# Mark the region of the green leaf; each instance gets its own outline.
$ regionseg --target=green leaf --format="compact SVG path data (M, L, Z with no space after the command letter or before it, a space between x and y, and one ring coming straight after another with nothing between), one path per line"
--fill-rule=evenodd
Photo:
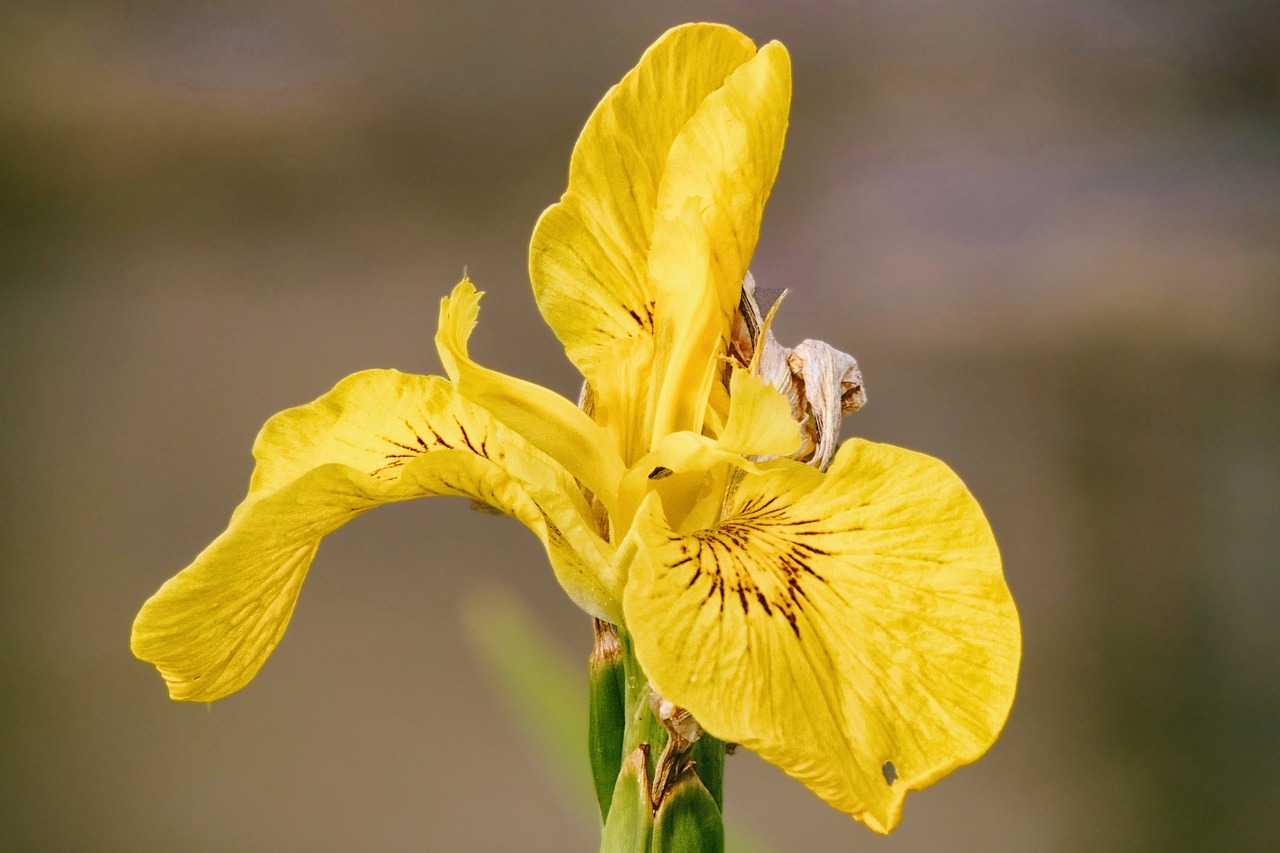
M602 835L600 853L650 853L653 835L653 816L650 805L646 750L639 746L624 760L617 778L611 806Z
M625 673L621 646L611 626L602 629L597 621L596 643L589 658L588 668L590 689L589 732L588 745L592 771L602 819L607 818L623 756L623 743L627 718L625 700Z
M720 811L713 797L693 770L689 770L682 774L665 794L654 821L652 853L724 853L725 847L724 829Z

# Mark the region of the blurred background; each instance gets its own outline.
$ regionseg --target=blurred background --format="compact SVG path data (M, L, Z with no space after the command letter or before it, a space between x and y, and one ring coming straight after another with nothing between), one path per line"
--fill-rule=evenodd
M1280 809L1280 13L1264 0L975 0L971 2L396 2L8 2L0 10L0 339L3 520L0 553L0 850L594 850L595 830L540 771L468 643L462 612L477 588L511 585L575 664L588 654L591 626L557 589L536 541L516 524L443 499L384 508L326 540L283 645L250 688L210 708L169 703L158 675L128 653L129 624L141 602L221 531L246 486L255 431L274 411L310 400L359 368L439 372L431 341L438 303L466 269L488 294L472 350L483 363L576 395L576 375L536 313L524 265L533 221L563 191L572 143L594 104L666 27L689 20L718 20L791 49L796 90L788 146L752 270L762 287L793 289L776 327L784 341L823 338L861 360L871 403L845 430L946 458L983 503L999 538L1026 635L1020 694L1004 735L984 760L909 798L902 827L886 841L834 812L775 769L742 751L728 761L728 815L781 851L1247 851L1277 849Z

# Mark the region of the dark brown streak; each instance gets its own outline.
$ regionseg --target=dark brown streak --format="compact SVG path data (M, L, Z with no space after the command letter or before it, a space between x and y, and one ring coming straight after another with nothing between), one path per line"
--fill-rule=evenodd
M797 639L801 638L796 617L794 613L787 611L785 614L787 620L791 628Z
M443 438L434 427L429 425L428 427L432 433L437 444L447 449L453 449L453 446L445 440Z
M757 506L755 509L757 513L762 512L767 509L779 499L779 495L773 495L765 501Z
M417 428L406 418L401 418L402 421L412 434L422 450L429 450L430 448L428 444L424 441L418 432Z
M747 548L750 541L748 530L745 525L730 522L725 524L720 527L718 532L724 537L728 539L740 548Z
M465 428L455 416L455 423L458 427L463 441L470 450L478 455L482 455L472 443Z
M798 530L792 531L792 535L816 536L823 535L830 535L837 532L845 533L850 532L855 532L865 530L864 526L859 525L841 529L838 531L818 529L819 530ZM808 524L814 524L814 521L802 522Z
M712 560L715 564L713 571L712 584L707 593L708 601L717 591L720 597L719 610L723 614L725 599L725 580L720 568L718 557L712 548ZM697 557L700 567L705 564L702 557L704 540L700 538L694 539L698 544L698 553Z
M381 437L383 441L407 451L412 455L417 455L421 452L420 449L394 440L387 437Z
M826 579L820 574L811 568L807 563L799 562L801 569L806 573L810 575L819 581L826 583Z
M798 578L793 577L788 580L788 594L790 599L798 610L803 608L802 598L806 601L810 600L806 592L800 583Z
M792 544L794 548L800 549L812 555L829 557L831 556L830 552L799 542L793 542Z

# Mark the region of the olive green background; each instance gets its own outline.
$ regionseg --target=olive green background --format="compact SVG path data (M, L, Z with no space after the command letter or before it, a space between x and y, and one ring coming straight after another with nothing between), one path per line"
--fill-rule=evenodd
M1280 836L1280 127L1280 20L1272 3L1131 0L930 2L448 3L432 2L106 3L7 2L0 11L0 436L0 549L0 849L24 851L593 850L594 830L557 794L485 679L463 631L463 605L479 588L507 583L551 626L567 657L585 660L591 627L558 591L535 540L515 524L443 499L369 513L325 542L284 643L250 688L210 708L169 703L158 675L128 654L128 628L139 603L220 531L246 486L255 431L274 411L313 399L346 374L372 366L438 372L432 339L438 302L466 269L487 293L472 351L486 364L576 395L575 374L535 311L524 266L535 217L562 192L573 139L595 103L666 27L691 19L720 20L792 50L795 90L790 138L752 270L762 287L793 289L776 326L785 341L820 337L860 358L871 401L845 431L929 452L951 462L989 512L1023 618L1026 648L1019 696L1005 734L983 761L908 799L902 827L886 841L829 809L780 772L742 751L728 761L728 813L782 851L1270 850Z

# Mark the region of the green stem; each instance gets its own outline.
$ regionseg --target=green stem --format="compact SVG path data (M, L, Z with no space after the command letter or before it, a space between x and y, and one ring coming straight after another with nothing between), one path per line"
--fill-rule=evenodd
M598 803L602 820L607 818L623 758L623 744L627 711L625 702L624 669L622 650L616 631L611 624L595 619L595 641L589 660L590 705L589 710L589 754Z
M611 747L604 748L604 758L597 757L598 744L614 743L612 731L616 724L616 693L596 689L597 683L606 684L593 654L591 723L592 765L598 793L605 785L600 773L604 767L620 767L609 797L601 796L602 808L607 808L600 853L716 853L724 848L724 832L721 814L724 744L704 732L692 745L684 737L695 737L683 729L670 729L654 712L650 687L636 659L630 635L622 627L616 628L623 680L621 709L624 714L620 752L610 754Z

